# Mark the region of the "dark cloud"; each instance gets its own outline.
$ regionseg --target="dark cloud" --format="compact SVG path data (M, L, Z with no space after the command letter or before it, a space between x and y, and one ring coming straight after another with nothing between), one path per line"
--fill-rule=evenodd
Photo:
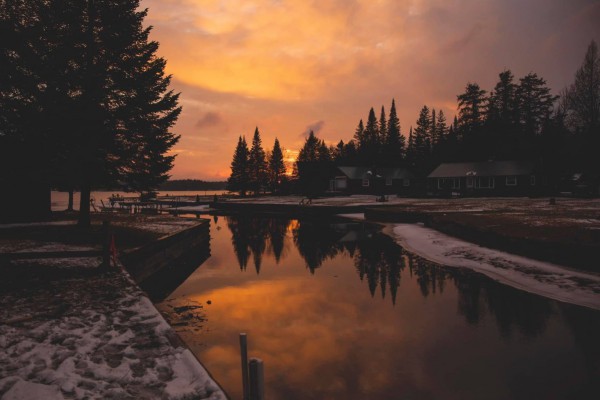
M320 120L310 124L306 127L306 129L300 136L304 138L308 137L311 131L316 135L323 127L325 125L325 121L321 120Z
M211 127L219 125L223 123L223 119L219 113L213 112L207 112L196 122L195 126L198 128Z

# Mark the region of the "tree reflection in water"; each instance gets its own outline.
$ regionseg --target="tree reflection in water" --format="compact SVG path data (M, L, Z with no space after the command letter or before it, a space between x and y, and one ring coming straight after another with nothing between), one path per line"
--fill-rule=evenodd
M286 247L293 243L312 275L325 261L344 254L352 259L360 281L366 280L371 296L375 297L378 288L384 300L387 294L395 306L403 272L415 278L423 297L442 295L447 281L452 282L459 292L457 310L469 324L478 324L488 313L493 316L503 337L510 338L515 329L527 336L535 337L543 332L550 317L556 310L552 303L546 299L500 284L490 279L484 279L478 274L471 271L444 267L431 263L404 250L390 237L380 232L375 226L363 223L315 220L291 220L286 218L247 216L229 216L225 218L232 235L232 244L241 270L246 270L251 255L256 272L260 273L263 254L272 255L278 264L284 261L286 256Z

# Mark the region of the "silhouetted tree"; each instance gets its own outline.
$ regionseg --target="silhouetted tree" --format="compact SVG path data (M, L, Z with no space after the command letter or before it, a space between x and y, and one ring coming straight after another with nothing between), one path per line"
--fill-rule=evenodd
M413 135L415 158L415 166L418 172L422 173L426 173L429 167L431 150L431 139L432 123L429 109L425 104L420 112Z
M269 158L269 166L268 170L269 174L269 184L272 191L278 192L283 182L286 178L285 172L286 173L282 150L279 143L278 139L276 137L274 144L273 149Z
M378 131L379 135L378 143L379 147L380 147L386 143L388 134L388 127L386 115L385 110L383 105L381 108L381 110L379 122L379 127Z
M371 107L364 133L363 142L359 144L359 154L363 163L366 165L371 165L376 162L379 148L379 125L373 109Z
M256 127L253 137L252 145L248 154L248 180L249 186L253 191L257 195L267 182L267 165L265 152L262 147L262 143L258 127Z
M485 97L486 91L481 89L477 83L468 83L463 94L457 95L460 127L468 131L472 131L477 129L481 125L486 109L486 99Z
M391 105L387 129L387 133L384 150L385 158L384 156L385 162L389 165L400 165L403 160L405 143L404 138L401 134L400 122L398 118L394 98Z
M174 157L166 154L179 138L170 130L179 116L178 95L169 90L170 78L164 74L165 60L155 55L159 44L148 39L151 28L143 28L143 22L148 10L140 9L138 1L102 1L49 0L30 2L0 2L1 37L11 41L2 46L2 65L7 67L6 82L0 89L2 104L10 91L12 99L1 107L7 116L0 119L10 123L10 133L19 137L18 142L24 144L35 136L35 147L41 149L38 165L44 165L46 172L39 175L65 177L52 179L52 183L59 186L78 187L81 191L79 224L89 226L90 190L95 187L122 184L132 190L151 190L167 179ZM28 106L28 115L19 112L15 99ZM24 125L11 118L31 118L31 122Z
M357 149L360 149L361 146L364 145L365 138L364 137L364 132L365 128L364 127L363 120L361 119L356 129L353 137L356 144Z
M248 168L248 156L249 150L245 138L239 135L238 143L236 147L231 165L231 174L227 183L227 190L239 192L241 196L245 196L248 188L249 179Z
M565 122L575 134L575 152L573 164L595 174L600 170L600 157L596 156L600 146L600 56L596 42L592 41L589 45L582 64L576 73L574 82L565 92L563 103L565 114Z

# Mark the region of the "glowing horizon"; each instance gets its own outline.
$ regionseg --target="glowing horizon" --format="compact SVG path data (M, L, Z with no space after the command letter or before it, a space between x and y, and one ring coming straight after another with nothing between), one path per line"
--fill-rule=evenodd
M181 92L181 104L184 110L174 131L183 136L173 152L178 155L172 173L174 179L195 178L210 180L226 180L238 136L251 137L255 127L259 127L264 149L271 149L276 136L285 150L298 151L310 129L329 144L350 140L359 119L365 119L370 108L375 107L378 117L382 104L387 110L395 97L403 133L407 133L424 104L444 112L450 121L456 112L456 98L468 81L476 81L486 90L491 90L501 70L511 69L518 78L533 70L546 79L555 93L571 82L590 41L600 39L600 29L596 23L600 16L600 3L592 0L565 2L558 0L533 0L524 4L517 1L425 0L329 0L301 2L286 0L219 1L215 0L142 0L142 6L150 9L145 24L155 26L151 37L160 43L159 54L167 59L167 72L173 75L173 90Z

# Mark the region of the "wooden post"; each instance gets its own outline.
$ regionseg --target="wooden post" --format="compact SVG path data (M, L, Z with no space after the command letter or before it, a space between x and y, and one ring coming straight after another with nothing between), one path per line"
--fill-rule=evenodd
M264 365L262 360L257 358L251 358L249 364L250 386L250 400L264 400Z
M241 361L242 373L243 395L243 400L249 400L249 378L248 367L247 344L247 333L240 333L240 341Z

